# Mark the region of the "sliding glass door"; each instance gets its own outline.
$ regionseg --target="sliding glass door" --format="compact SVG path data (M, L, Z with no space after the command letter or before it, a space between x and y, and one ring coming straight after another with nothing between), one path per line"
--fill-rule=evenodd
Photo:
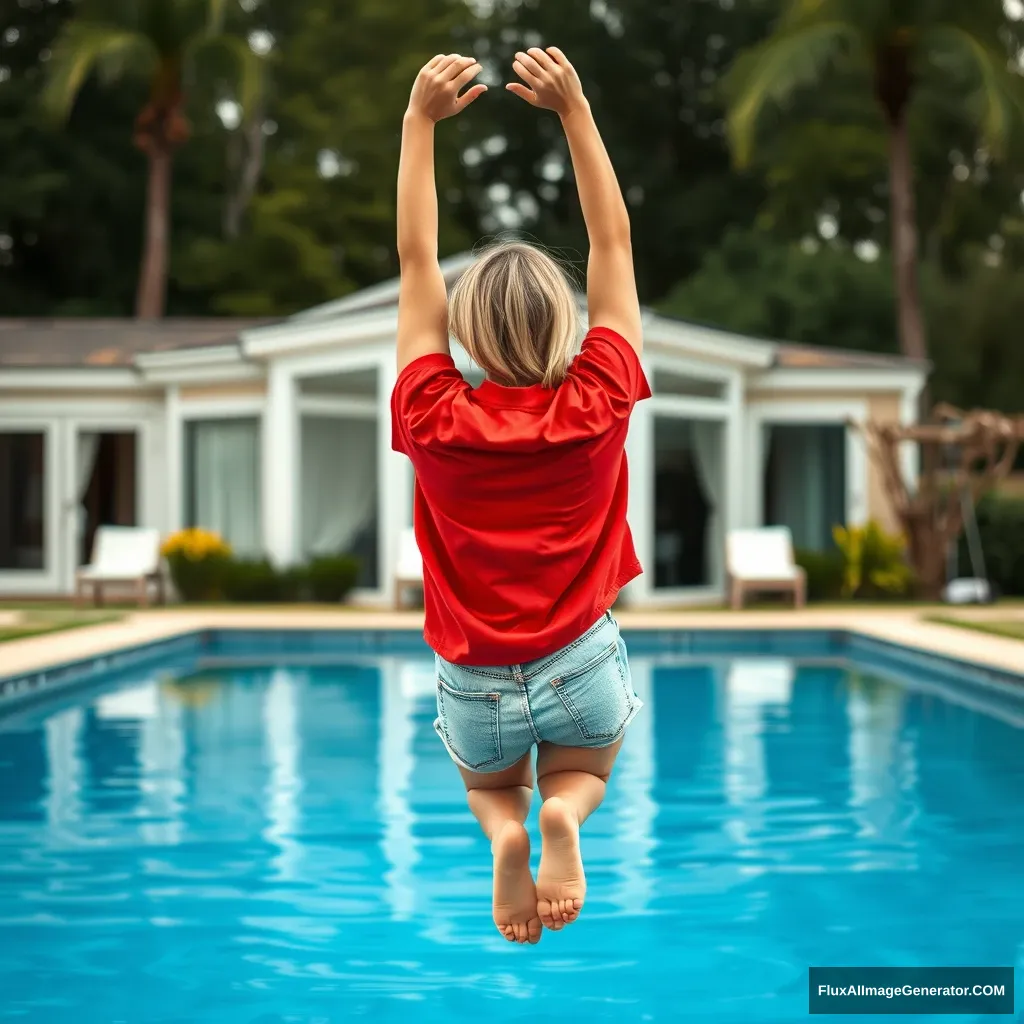
M185 480L186 519L187 525L215 531L227 541L239 556L262 556L260 422L255 418L192 421L187 424Z
M54 436L53 428L0 424L0 586L4 593L29 595L53 589L58 579L56 511L56 496L53 484Z
M723 424L712 420L691 419L657 415L654 419L655 478L654 483L654 552L653 581L655 590L703 589L721 586L725 491Z

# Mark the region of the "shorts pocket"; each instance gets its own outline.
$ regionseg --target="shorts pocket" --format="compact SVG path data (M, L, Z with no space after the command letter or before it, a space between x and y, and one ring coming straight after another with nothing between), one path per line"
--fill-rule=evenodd
M614 741L619 735L639 708L640 702L634 698L629 680L629 671L621 642L613 642L586 664L552 680L551 684L568 712L574 720L584 740L597 744Z
M500 693L468 692L455 689L438 674L437 683L438 730L454 758L464 767L470 770L480 770L501 760L501 745L499 727Z

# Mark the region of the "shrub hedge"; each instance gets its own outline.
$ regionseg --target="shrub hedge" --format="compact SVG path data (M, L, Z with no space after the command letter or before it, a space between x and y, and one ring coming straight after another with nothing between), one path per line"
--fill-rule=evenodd
M198 602L224 600L239 603L285 603L303 601L339 603L345 600L357 581L360 569L359 560L349 555L318 557L303 565L282 570L277 568L267 558L251 559L213 554L197 558L169 555L167 560L176 590L184 602Z
M987 575L997 592L1005 596L1024 597L1024 497L992 495L981 502L977 510L978 524ZM965 576L973 573L966 537L961 540L959 556L960 573Z

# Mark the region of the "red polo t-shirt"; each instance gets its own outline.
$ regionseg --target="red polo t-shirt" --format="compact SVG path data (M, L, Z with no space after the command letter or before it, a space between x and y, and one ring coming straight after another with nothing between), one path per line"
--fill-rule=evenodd
M487 381L475 389L462 377L450 355L432 354L417 359L400 373L392 397L393 448L409 457L415 469L414 526L424 568L426 642L446 661L479 666L520 664L545 656L572 642L612 606L619 589L642 572L626 520L628 475L624 446L633 405L652 395L635 351L625 339L607 328L591 328L563 384L553 389L537 385L515 389Z

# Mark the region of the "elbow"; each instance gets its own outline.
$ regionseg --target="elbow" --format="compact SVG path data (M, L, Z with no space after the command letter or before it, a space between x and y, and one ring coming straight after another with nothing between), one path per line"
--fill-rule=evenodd
M603 225L600 231L596 232L591 240L591 245L610 251L632 252L631 229L628 215L623 214L623 216Z
M400 267L410 268L428 263L437 263L437 249L419 239L398 239L397 251Z

